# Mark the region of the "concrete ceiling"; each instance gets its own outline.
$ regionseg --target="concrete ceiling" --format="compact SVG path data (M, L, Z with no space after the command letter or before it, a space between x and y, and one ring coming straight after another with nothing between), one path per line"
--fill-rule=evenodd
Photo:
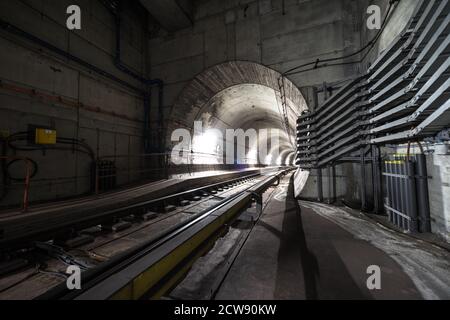
M262 85L252 84L241 84L225 89L212 98L199 112L198 120L202 120L209 128L224 129L238 129L240 128L245 130L257 126L261 126L269 128L284 128L284 124L281 118L280 113L278 108L280 103L276 93L273 89ZM295 114L291 119L291 126L295 126Z
M278 80L281 75L277 72L260 64L244 61L231 61L211 67L198 75L184 88L172 107L170 116L171 120L167 129L168 137L173 130L181 127L188 128L192 128L193 123L198 117L204 107L213 100L216 95L223 96L227 93L232 93L234 89L226 90L242 84L254 84L273 89L272 92L276 91L276 96L279 98ZM291 128L295 130L297 117L300 113L308 108L305 100L303 96L296 86L290 81L285 79L285 88L287 99L289 103L288 114ZM272 99L266 96L265 99Z
M170 32L176 31L185 28L192 26L193 16L193 5L192 0L139 0L142 4L150 13L161 25L165 29Z
M212 134L205 134L195 146L195 152L214 153L218 148L216 142L222 140L226 129L241 129L245 131L249 129L277 129L280 139L280 151L289 150L284 152L285 157L294 152L296 125L296 121L301 112L307 109L306 101L296 86L289 80L285 78L285 89L288 106L287 110L288 122L288 134L280 112L282 106L278 84L280 73L257 63L242 61L233 61L214 66L197 75L183 90L171 108L170 120L166 129L168 146L173 146L177 143L171 140L172 133L176 130L184 128L190 131L192 135L196 135L195 121L202 121L203 126L202 130L214 129L220 131L217 138ZM272 159L277 162L278 157L274 151ZM260 146L268 141L257 141ZM249 149L255 150L259 146L250 146Z

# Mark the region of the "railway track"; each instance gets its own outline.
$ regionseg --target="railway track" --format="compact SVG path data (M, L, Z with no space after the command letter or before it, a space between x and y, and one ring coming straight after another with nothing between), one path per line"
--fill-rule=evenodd
M38 242L31 248L19 252L13 261L23 261L15 266L22 271L0 280L0 299L18 298L33 299L39 297L43 299L139 299L145 297L161 297L178 282L198 257L204 254L233 219L256 199L259 206L260 194L277 180L287 171L282 170L263 176L256 174L198 188L114 210L103 216L109 218L100 225L90 224L88 228L78 230L78 237L67 240L61 245L54 241ZM65 269L70 264L79 266L84 270L82 279L83 291L67 291ZM32 294L25 288L36 287ZM83 242L85 238L93 241ZM27 261L28 269L23 265ZM30 264L38 267L31 268Z
M115 223L125 217L132 215L142 215L148 212L168 212L181 205L180 201L188 202L199 196L210 191L215 192L237 181L254 177L260 174L260 169L238 173L171 182L172 181L163 182L116 192L86 199L59 203L55 205L32 210L28 213L6 213L0 215L0 256L3 251L16 250L28 245L34 241L47 241L53 239L63 240L73 238L79 231L89 227L101 224L119 228L123 227Z

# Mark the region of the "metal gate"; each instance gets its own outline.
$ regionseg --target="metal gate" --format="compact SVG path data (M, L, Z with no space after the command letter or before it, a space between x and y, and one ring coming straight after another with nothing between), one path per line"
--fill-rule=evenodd
M391 223L403 230L410 232L430 232L430 217L428 187L428 179L426 167L426 160L425 155L421 154L409 157L405 155L395 155L383 162L383 169L385 201L384 207Z
M96 194L114 189L116 187L117 177L117 170L116 165L114 161L100 160L102 161L97 161L92 164L92 184Z

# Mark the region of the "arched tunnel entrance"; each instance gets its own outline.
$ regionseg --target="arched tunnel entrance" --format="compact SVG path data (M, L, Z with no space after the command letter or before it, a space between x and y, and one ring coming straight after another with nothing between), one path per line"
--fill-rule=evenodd
M282 319L284 314L305 312L298 300L450 300L450 50L450 0L307 1L263 0L256 1L184 0L95 0L69 1L0 1L0 279L0 301L65 301L138 300L147 311L171 318L216 318L222 316L266 316ZM311 303L313 312L322 311ZM130 309L121 308L129 318Z
M260 64L241 61L236 61L217 65L206 70L197 76L185 87L172 108L166 131L167 151L182 151L186 156L184 163L195 166L208 165L213 168L219 165L236 166L262 166L291 165L295 154L296 121L299 115L308 108L305 100L299 89L290 80L284 79L285 104L280 91L279 81L281 74ZM188 143L184 142L180 150L180 137L176 134L177 130L189 131L192 138Z

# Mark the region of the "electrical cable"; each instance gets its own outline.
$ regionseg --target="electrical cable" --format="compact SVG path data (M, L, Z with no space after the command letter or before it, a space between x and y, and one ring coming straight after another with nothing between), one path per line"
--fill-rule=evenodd
M65 280L68 278L68 275L64 273L60 272L48 271L42 270L38 270L38 274L42 274L49 275L57 277L62 278Z
M45 151L49 150L68 151L77 152L88 155L95 162L95 153L91 147L88 144L81 140L76 139L59 137L56 142L62 145L70 145L73 147L62 147L54 145L48 146L29 146L21 145L21 146L14 144L14 142L23 141L29 141L30 132L19 132L9 136L8 138L2 140L2 154L5 158L8 153L8 147L15 151L31 152L36 151ZM15 177L11 175L11 167L21 159L15 159L8 162L7 159L2 159L1 163L3 176L2 181L3 188L0 195L0 199L4 199L9 191L9 186L11 181L18 182L24 182L26 178ZM33 178L38 174L39 168L37 162L29 158L26 159L32 164L32 171L29 178Z
M23 151L27 152L36 151L57 150L68 151L75 151L86 154L90 156L92 160L95 160L95 153L89 145L83 141L75 139L67 138L57 138L57 143L61 144L77 146L83 149L75 148L66 148L54 146L19 146L14 144L14 142L19 141L27 141L29 136L28 132L21 132L13 135L8 138L8 146L12 149L16 151Z
M342 57L326 59L322 60L318 59L314 62L307 63L290 69L281 74L279 80L284 78L285 76L302 73L319 69L327 67L349 65L358 64L364 61L372 50L384 31L393 8L395 3L402 1L400 0L390 0L388 9L381 26L376 36L364 46L364 47L353 53ZM369 49L364 55L361 59L354 61L337 63L333 63L329 64L328 62L343 60L358 55L367 49ZM306 67L314 64L314 67L308 69L297 71L296 70ZM287 134L289 135L288 131L289 123L285 123L286 129ZM285 118L280 110L280 117ZM283 108L285 103L283 102Z
M12 165L16 163L16 162L23 161L22 159L15 159L6 164L6 170L7 178L12 181L19 182L23 182L27 179L25 177L23 178L18 178L11 176L10 171L11 164ZM37 175L38 171L38 167L37 163L33 160L29 158L27 158L28 161L32 163L33 167L32 173L30 175L30 179L34 178Z
M47 243L36 242L35 244L37 249L42 250L49 256L56 259L67 266L71 266L74 265L80 267L80 269L85 270L89 269L89 265L80 261L74 256L68 253L62 248L53 244Z

